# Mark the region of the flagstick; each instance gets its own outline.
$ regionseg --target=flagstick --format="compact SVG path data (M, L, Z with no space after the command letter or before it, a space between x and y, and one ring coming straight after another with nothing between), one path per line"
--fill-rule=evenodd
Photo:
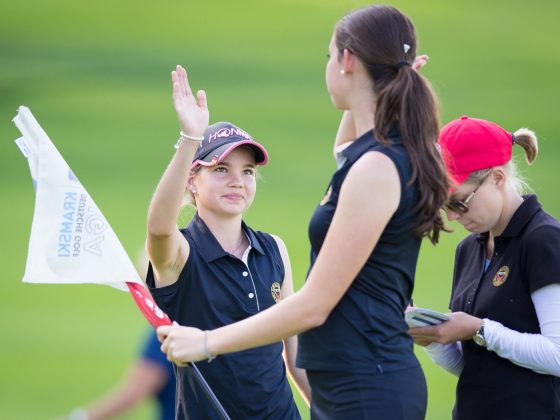
M191 369L194 377L196 381L203 390L206 395L214 407L217 412L223 420L230 420L230 418L210 387L197 367L194 363L189 363L187 367Z
M151 325L155 328L164 325L173 325L173 321L159 308L145 287L138 283L126 282L131 295L142 313ZM202 389L220 417L224 420L231 420L229 416L208 384L199 370L194 363L190 363L185 367L190 369L197 383Z

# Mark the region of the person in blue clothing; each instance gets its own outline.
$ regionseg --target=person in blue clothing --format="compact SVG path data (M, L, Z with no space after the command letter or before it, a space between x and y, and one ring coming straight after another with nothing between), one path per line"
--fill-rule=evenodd
M244 319L270 308L293 293L290 265L286 247L280 238L252 229L243 222L243 214L250 206L255 196L257 166L267 164L268 152L244 130L228 122L221 122L208 126L209 114L204 91L199 91L196 98L191 91L185 70L179 65L172 73L174 103L181 129L175 152L157 187L149 207L146 247L150 262L147 277L147 283L159 307L179 324L210 330ZM303 370L295 367L297 337L286 337L284 341L279 339L257 348L223 356L211 363L198 364L198 368L229 416L234 419L300 419L286 373L290 374L307 400L309 395L307 379ZM168 355L168 359L175 363L177 379L177 419L212 419L217 417L215 409L195 383L188 368L184 364ZM177 229L177 223L185 191L196 208L196 214L185 229Z
M146 336L142 346L141 353L118 384L108 393L86 407L73 410L65 419L70 420L101 420L115 417L123 414L145 400L153 398L157 403L157 420L175 420L175 376L172 365L160 350L160 345L155 330L151 330Z
M415 69L417 40L413 24L402 12L390 6L374 5L351 12L337 23L330 43L326 75L327 88L335 107L345 111L335 142L339 167L310 221L311 264L305 285L290 297L258 314L234 324L210 330L179 326L158 327L158 334L169 360L179 363L226 357L233 352L265 345L300 333L297 366L306 369L311 389L311 419L424 419L426 407L426 383L421 367L413 352L413 345L403 314L413 291L415 270L422 237L428 236L435 243L444 224L439 209L446 203L449 186L444 165L436 146L439 127L436 99L428 83Z

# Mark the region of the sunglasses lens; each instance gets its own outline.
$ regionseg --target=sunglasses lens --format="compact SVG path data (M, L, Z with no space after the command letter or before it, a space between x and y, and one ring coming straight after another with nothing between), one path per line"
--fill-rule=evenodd
M454 212L461 213L463 214L468 212L468 207L464 202L457 200L456 200L448 202L445 206L446 208Z

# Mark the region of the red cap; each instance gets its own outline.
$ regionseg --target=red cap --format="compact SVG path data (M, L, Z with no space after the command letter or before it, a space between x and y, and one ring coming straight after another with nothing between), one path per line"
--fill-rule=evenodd
M458 186L465 182L473 172L502 165L510 161L512 156L513 135L496 124L482 119L471 118L467 116L463 116L444 126L440 132L438 144L440 145L443 158L449 174Z

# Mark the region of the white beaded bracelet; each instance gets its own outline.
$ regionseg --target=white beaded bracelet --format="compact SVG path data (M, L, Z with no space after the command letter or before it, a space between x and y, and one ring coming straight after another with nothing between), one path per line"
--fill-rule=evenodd
M194 143L200 144L204 138L204 136L196 137L188 135L182 131L180 131L180 136L175 145L175 149L178 149L182 141L186 141Z
M180 131L180 138L183 138L187 140L200 141L202 141L204 138L204 136L197 137L193 136L191 136L187 134L182 131Z
M209 363L217 357L210 354L207 344L207 335L208 331L206 329L204 332L204 353L208 363Z

